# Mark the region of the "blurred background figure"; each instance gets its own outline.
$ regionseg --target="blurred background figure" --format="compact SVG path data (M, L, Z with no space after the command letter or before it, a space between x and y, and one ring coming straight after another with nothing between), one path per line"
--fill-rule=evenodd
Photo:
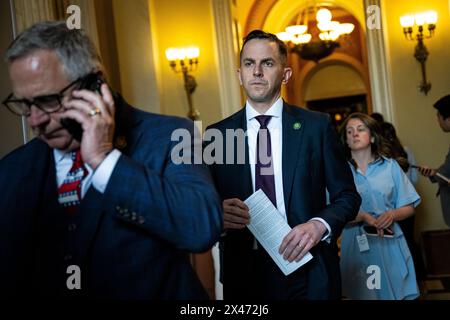
M403 146L401 142L396 133L395 127L391 123L387 122L381 122L380 124L382 136L388 141L392 148L393 157L398 160L400 166L406 174L413 185L417 184L418 177L416 168L412 167L416 165L415 158L411 149L406 146Z
M397 222L406 219L414 214L414 209L420 202L420 197L396 160L388 143L382 136L379 124L370 116L360 113L353 113L345 120L340 131L340 135L355 181L357 189L362 199L360 210L355 220L347 224L342 234L341 251L341 266L343 295L349 299L393 300L416 299L419 295L414 266L408 246L402 231ZM373 288L369 286L369 277L373 266L377 266ZM376 227L375 235L371 235L365 230L367 226Z
M381 122L380 125L382 135L389 143L392 151L392 155L397 161L414 187L418 180L417 169L413 167L416 165L415 158L411 150L407 147L403 146L396 133L395 127L390 122ZM415 240L415 216L413 215L403 220L398 222L404 234L412 255L418 278L422 279L425 274L424 266L417 243Z
M440 197L444 219L447 225L450 226L450 153L450 149L443 164L439 168L433 169L428 166L420 166L418 169L421 174L430 178L433 183L439 183L439 189L438 194ZM437 117L439 125L444 132L450 132L450 95L446 95L437 101L434 106L437 110Z
M384 122L384 118L382 114L378 113L374 112L376 113L373 113L369 116L371 117L379 123L380 123Z
M406 174L411 183L415 186L418 179L417 171L414 167L416 164L415 158L410 148L402 145L396 133L396 129L391 123L384 121L383 115L379 113L372 113L370 116L380 124L381 133L390 145L391 151L393 156L397 161L402 169ZM399 222L400 227L401 227L411 252L418 275L418 278L422 278L425 272L424 267L418 246L415 240L415 216L413 215Z

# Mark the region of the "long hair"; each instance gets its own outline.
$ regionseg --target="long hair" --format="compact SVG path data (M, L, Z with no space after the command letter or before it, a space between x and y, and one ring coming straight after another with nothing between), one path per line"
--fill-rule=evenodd
M380 125L382 134L386 140L390 143L392 150L392 155L397 161L404 172L408 171L410 165L407 158L407 154L404 149L396 133L395 127L391 123L387 122L382 122Z
M351 119L358 119L362 121L369 130L371 138L374 140L371 144L371 152L375 159L381 158L383 156L387 158L393 158L392 149L386 139L382 135L379 123L374 119L366 114L360 113L352 113L345 119L341 126L339 130L339 134L341 143L343 145L344 151L348 161L352 163L356 168L356 164L353 160L351 155L351 151L347 144L346 127L348 123Z

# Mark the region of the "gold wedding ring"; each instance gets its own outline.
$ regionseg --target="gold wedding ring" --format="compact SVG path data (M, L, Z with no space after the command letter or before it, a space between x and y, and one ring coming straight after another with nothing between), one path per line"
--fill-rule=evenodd
M88 114L88 115L92 117L98 115L96 114L101 114L101 110L98 108L93 108L95 109L91 109Z

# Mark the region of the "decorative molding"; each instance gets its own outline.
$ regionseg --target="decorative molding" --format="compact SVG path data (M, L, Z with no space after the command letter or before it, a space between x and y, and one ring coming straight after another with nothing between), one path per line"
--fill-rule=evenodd
M212 0L212 6L214 22L214 28L216 51L216 57L219 80L219 87L222 117L227 117L241 108L240 96L241 96L238 78L236 72L238 68L237 62L238 52L239 49L234 46L233 31L233 18L231 12L231 7L232 3L228 0Z
M19 33L28 27L39 21L54 20L56 19L56 7L54 1L48 0L35 0L31 1L27 0L14 0L14 4L16 24L17 32Z
M378 112L382 114L387 121L394 123L394 118L392 90L390 71L390 63L388 53L386 37L382 23L381 29L375 29L371 30L367 29L367 39L368 61L372 98L373 112ZM382 8L382 17L386 17L381 0L364 0L364 12L369 5L376 5Z
M244 35L248 34L251 30L258 29L263 29L265 21L272 8L277 2L277 0L268 0L260 1L256 0L253 4L251 8L247 17L246 24L244 30Z
M14 0L9 0L9 4L11 20L12 34L14 40L17 36L17 25ZM25 144L29 141L30 131L30 130L26 121L26 119L23 115L21 118L22 136L23 144Z

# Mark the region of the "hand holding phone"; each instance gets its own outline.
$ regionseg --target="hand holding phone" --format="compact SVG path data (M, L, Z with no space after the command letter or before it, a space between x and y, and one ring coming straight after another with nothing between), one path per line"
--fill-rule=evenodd
M368 236L379 236L376 227L367 225L364 225L363 228L365 232ZM395 236L394 232L390 227L383 229L383 237L392 238Z
M108 87L105 82L100 85L101 94L87 90L76 90L72 91L71 99L67 99L64 103L64 110L61 115L61 118L68 118L73 119L80 123L83 129L82 134L82 138L79 145L83 161L94 170L101 164L114 147L113 141L116 127L115 116L116 110L115 99L113 93Z
M79 90L84 89L100 93L101 95L101 85L105 82L102 78L99 73L91 73L81 80L80 87L79 85ZM82 137L83 131L81 124L75 120L68 118L64 118L60 120L61 125L78 141L81 141Z
M434 169L430 168L427 166L423 166L411 165L411 167L417 169L417 171L421 174L426 177L431 177L436 175L440 177L440 174ZM442 179L449 183L448 177L447 179Z

